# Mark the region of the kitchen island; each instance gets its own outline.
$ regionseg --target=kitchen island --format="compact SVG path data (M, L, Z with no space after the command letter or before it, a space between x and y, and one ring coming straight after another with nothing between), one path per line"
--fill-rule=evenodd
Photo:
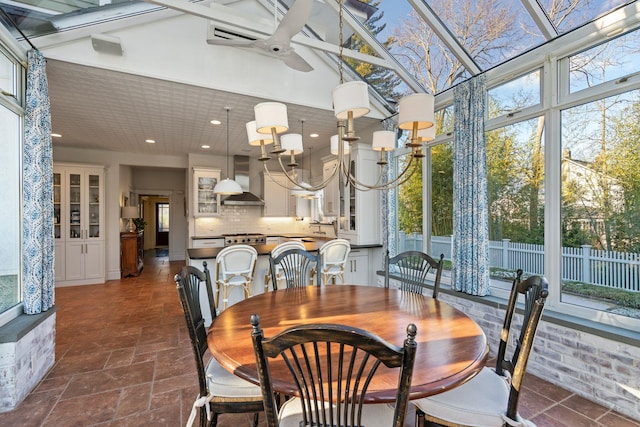
M352 245L350 259L346 269L345 277L348 283L363 284L373 284L375 279L375 271L381 268L382 256L382 245ZM257 249L258 255L252 286L252 295L256 295L264 292L265 277L269 271L269 254L278 244L259 244L257 245L249 245ZM206 261L215 290L216 270L216 257L224 247L208 247L204 248L192 248L187 250L188 256L188 264L202 270L204 261ZM314 237L301 238L306 250L310 252L316 252L327 239L322 237L318 238ZM243 299L243 292L241 287L230 287L228 296L229 306ZM208 313L204 313L204 317L208 320ZM206 294L202 293L201 298L206 298Z

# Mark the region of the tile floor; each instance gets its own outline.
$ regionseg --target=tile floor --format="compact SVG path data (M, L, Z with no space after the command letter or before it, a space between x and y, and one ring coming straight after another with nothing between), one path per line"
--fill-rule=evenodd
M183 263L168 262L168 257L155 257L152 251L145 261L145 268L139 277L112 281L99 285L58 288L56 292L57 315L56 364L40 384L15 411L0 414L0 426L51 426L55 427L78 426L165 426L176 427L185 425L193 401L197 394L197 380L193 357L173 278ZM529 374L526 379L520 405L520 413L542 427L640 427L640 424ZM222 415L219 420L219 427L249 426L251 417L242 415ZM406 425L413 425L414 417L409 416Z

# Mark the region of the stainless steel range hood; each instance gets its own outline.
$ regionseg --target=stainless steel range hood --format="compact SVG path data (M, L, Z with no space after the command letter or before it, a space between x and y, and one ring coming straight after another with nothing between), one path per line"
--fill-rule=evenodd
M264 202L262 199L249 191L250 182L249 179L249 172L250 160L248 156L235 155L233 159L234 171L234 180L240 185L243 190L243 194L233 195L229 196L221 201L221 205L232 206L263 206Z

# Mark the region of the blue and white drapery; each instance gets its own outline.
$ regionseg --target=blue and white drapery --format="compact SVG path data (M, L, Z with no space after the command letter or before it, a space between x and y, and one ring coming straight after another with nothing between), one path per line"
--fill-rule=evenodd
M486 156L484 132L485 86L485 75L480 75L458 85L454 90L454 141L453 168L454 180L453 211L452 288L473 295L483 296L490 293L488 213L487 179Z
M26 91L25 126L23 152L23 304L25 314L36 314L47 310L54 305L54 273L53 186L53 162L51 136L51 121L45 58L38 50L30 50L27 55L28 61Z

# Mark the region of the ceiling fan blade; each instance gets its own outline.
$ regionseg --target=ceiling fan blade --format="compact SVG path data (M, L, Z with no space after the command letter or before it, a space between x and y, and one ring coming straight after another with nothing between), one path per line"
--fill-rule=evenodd
M275 41L287 40L287 42L304 27L310 16L314 0L296 0L289 9L278 26L273 34L270 38Z
M303 58L292 50L288 53L280 56L284 63L291 68L303 72L309 72L313 70L313 67Z

